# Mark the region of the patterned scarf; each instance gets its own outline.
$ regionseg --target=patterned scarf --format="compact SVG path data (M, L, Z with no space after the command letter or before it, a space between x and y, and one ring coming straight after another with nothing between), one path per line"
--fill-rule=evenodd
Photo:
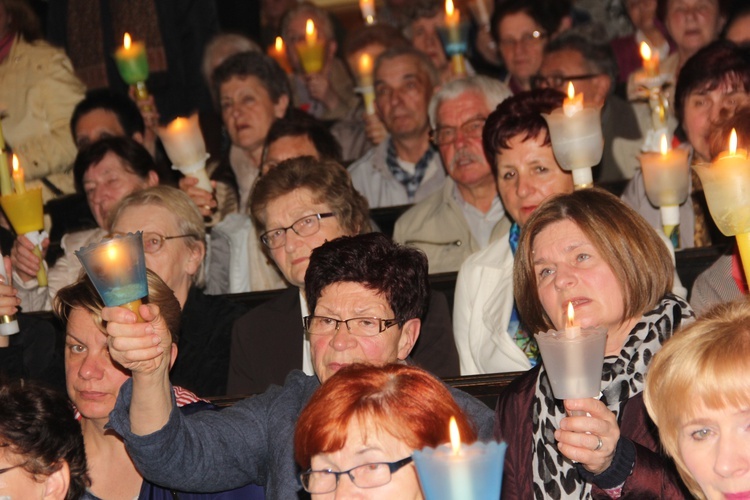
M386 160L386 164L389 170L396 180L404 186L407 192L409 202L412 203L426 171L432 158L436 151L430 143L427 150L416 164L414 174L409 174L399 165L395 146L393 141L389 138Z
M520 315L514 300L507 332L514 342L526 355L532 368L538 363L539 355L538 345L533 337L528 335L520 321ZM519 241L521 230L519 225L514 222L511 226L509 233L509 244L512 254L515 256Z
M644 384L644 375L653 356L667 339L684 323L691 322L694 315L688 304L678 297L668 293L653 310L646 313L630 333L618 356L605 356L603 368L601 388L602 393L601 400L617 417L620 426L622 411L629 398L642 392ZM566 414L561 400L554 399L547 373L543 367L539 372L533 404L534 412L532 416L533 436L532 464L534 473L534 494L536 499L591 499L592 485L581 478L572 462L557 451L554 432L559 426L560 421Z

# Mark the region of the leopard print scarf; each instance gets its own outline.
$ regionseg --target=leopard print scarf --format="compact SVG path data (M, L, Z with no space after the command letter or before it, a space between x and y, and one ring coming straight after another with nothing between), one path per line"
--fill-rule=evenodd
M646 313L630 333L619 355L605 357L603 368L600 399L617 417L619 425L621 412L629 398L641 392L644 384L644 375L653 356L674 331L694 317L692 311L687 303L679 297L669 294L663 298L656 308ZM536 499L590 499L592 486L580 477L573 463L558 452L554 433L565 413L562 401L554 399L547 373L543 367L540 371L533 403L532 427L533 431L532 454L532 463L534 474L534 494Z

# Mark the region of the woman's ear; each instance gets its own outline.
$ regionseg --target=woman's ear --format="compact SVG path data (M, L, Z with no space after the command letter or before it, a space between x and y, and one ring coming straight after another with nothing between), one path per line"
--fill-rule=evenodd
M188 259L186 272L191 276L197 273L204 258L206 253L205 247L205 243L201 242L197 242L194 246L188 246L189 251L190 255Z
M65 500L70 484L70 471L68 463L62 459L60 468L48 476L47 477L44 482L44 500Z

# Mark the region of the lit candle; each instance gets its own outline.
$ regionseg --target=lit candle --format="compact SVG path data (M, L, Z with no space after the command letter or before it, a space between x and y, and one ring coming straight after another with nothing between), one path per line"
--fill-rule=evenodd
M373 73L373 60L369 53L362 53L358 61L358 71L360 90L362 93L367 115L371 115L375 113L374 104Z
M298 43L296 47L304 70L308 74L313 74L322 71L325 59L325 43L319 41L316 28L312 19L308 19L306 23L305 41Z
M467 23L461 23L459 10L455 8L453 0L445 0L445 7L444 26L443 30L438 29L438 32L441 36L447 54L451 56L452 73L457 76L461 76L466 74L466 70L463 55L466 50L467 39L468 35L468 27Z
M570 339L571 339L581 336L581 327L575 323L575 316L573 303L569 301L567 309L567 318L565 332L565 336Z
M0 124L0 195L4 196L12 194L12 189L10 177L10 168L7 159L7 153L5 150L5 144L3 135L1 121Z
M274 44L268 48L268 55L272 57L287 74L291 73L291 69L287 55L286 47L281 36L277 36Z
M22 168L19 163L18 157L14 154L12 158L13 173L12 175L14 183L15 189L16 194L22 194L26 193L25 184L24 172Z
M572 172L575 189L589 188L593 186L593 176L591 168L601 161L604 143L601 126L601 109L596 107L584 106L584 97L582 93L576 94L571 81L568 85L568 95L564 100L562 106L547 114L542 114L548 124L553 151L558 163L564 170Z
M188 118L177 117L165 127L158 127L157 131L168 156L173 163L173 169L181 171L183 175L195 177L199 180L197 187L212 193L212 187L205 168L205 164L208 157L204 140L200 127L198 114L196 113Z
M442 445L436 448L426 448L415 451L413 456L422 489L427 500L479 500L500 498L504 455L507 444L494 442L486 443L477 442L470 445L461 444L459 432L453 416L449 425L451 443Z
M568 117L572 117L583 109L584 105L583 100L583 93L576 94L572 81L569 81L567 89L567 96L564 100L563 105L563 112Z
M738 148L737 132L733 129L730 135L728 150L720 154L710 166L697 164L692 166L699 175L703 186L709 210L716 224L723 234L736 237L746 276L750 282L750 162L747 149Z
M456 28L460 21L460 10L456 9L452 0L446 0L445 5L445 24L450 28Z
M643 60L643 67L646 73L647 77L651 78L659 76L659 55L657 51L652 51L651 47L644 41L640 45L640 53Z
M687 198L689 187L689 177L688 150L684 148L670 150L666 134L662 134L660 144L660 152L651 152L643 153L639 158L641 165L646 193L651 204L660 208L662 223L665 235L672 241L675 248L679 248L679 207Z
M140 42L133 42L129 33L125 33L123 37L123 46L117 49L114 56L120 74L123 80L129 85L135 85L138 98L143 100L148 98L148 92L145 85L149 72L148 62L147 58L145 45Z
M362 16L366 23L366 24L370 25L375 23L375 4L374 0L359 0L359 5L361 10Z

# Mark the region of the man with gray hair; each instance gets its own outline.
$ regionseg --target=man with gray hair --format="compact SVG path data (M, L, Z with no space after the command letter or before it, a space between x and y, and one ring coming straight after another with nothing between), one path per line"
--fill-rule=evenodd
M609 44L593 42L597 38L595 33L575 32L571 30L550 41L546 48L539 74L531 79L534 88L549 87L565 92L569 81L573 83L576 93L583 93L585 104L602 107L602 130L605 143L603 156L598 168L594 170L595 180L599 182L614 182L629 179L633 176L639 164L637 157L646 131L651 125L648 105L644 103L631 104L613 94L617 73L616 61Z
M375 109L390 136L349 167L354 187L368 200L371 208L409 204L420 201L441 188L445 175L439 156L430 143L430 125L428 117L428 105L438 81L436 70L426 55L409 46L399 46L388 49L377 58L374 71Z
M502 83L479 75L465 79L453 81L443 86L432 99L429 106L429 117L433 128L432 141L438 148L448 176L441 189L403 214L395 223L394 241L419 247L428 257L430 273L457 271L464 260L473 253L484 248L507 232L510 226L499 197L493 177L482 147L482 130L487 116L512 92Z

